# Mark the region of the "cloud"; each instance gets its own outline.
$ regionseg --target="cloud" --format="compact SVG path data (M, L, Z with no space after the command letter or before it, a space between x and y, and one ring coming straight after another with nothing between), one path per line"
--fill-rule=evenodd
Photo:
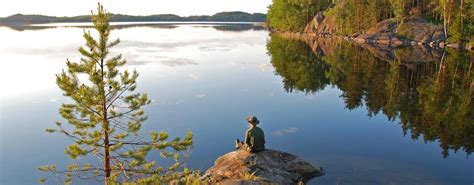
M272 65L268 64L260 64L259 67L262 72L264 72L272 68Z
M170 100L169 99L168 104L171 105L178 105L184 102L184 100L183 99L179 99L174 101Z
M198 80L199 78L200 77L194 74L189 74L188 77L192 78L190 79Z
M161 64L170 67L182 66L189 65L196 65L200 64L189 59L181 58L169 58L164 60L163 60L159 62Z
M200 46L199 45L199 50L202 51L228 51L232 50L232 48L236 46L232 45L226 44L210 44L212 45Z
M59 100L55 98L52 98L48 100L51 102L57 102Z
M125 55L125 56L128 60L127 64L130 65L139 65L158 64L170 67L177 67L189 65L198 65L200 64L188 58L172 57L160 54L159 52L147 52L143 51L145 50L132 48L128 50L118 50L120 54L121 53Z
M288 128L284 128L277 130L271 133L274 135L279 136L283 136L289 134L295 133L295 132L299 131L299 129L295 127L292 127Z
M195 96L197 97L195 98L203 98L208 95L206 94L199 94Z
M314 94L310 94L306 96L306 98L313 101L316 100L316 96Z

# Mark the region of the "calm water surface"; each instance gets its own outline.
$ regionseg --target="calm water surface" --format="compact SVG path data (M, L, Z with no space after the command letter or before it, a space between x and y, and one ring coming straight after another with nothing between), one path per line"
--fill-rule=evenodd
M474 161L470 155L474 148L473 65L472 54L452 51L434 51L417 48L397 50L378 50L334 41L312 42L290 40L270 35L267 31L247 25L194 24L122 25L115 26L112 37L120 37L122 42L113 52L122 53L128 60L128 68L135 68L140 73L138 91L147 92L154 102L146 109L150 119L144 125L144 130L164 130L175 136L182 135L188 130L193 130L195 143L188 166L197 169L207 169L217 157L232 150L234 139L242 138L247 126L245 119L248 114L257 114L267 135L267 148L286 151L302 157L325 168L327 175L313 180L310 184L367 184L470 185L474 183ZM31 28L19 27L12 28L0 27L0 106L0 184L35 184L42 175L36 168L42 165L54 163L61 167L71 162L63 152L69 142L64 136L44 133L45 128L54 127L54 121L61 119L56 109L65 101L55 83L55 75L65 68L65 59L80 59L76 48L83 44L82 33L87 27L51 25Z

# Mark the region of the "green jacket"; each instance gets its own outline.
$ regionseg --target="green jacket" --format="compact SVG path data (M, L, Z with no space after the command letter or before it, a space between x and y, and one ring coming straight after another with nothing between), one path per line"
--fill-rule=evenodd
M265 148L265 142L264 133L262 129L258 127L252 127L254 128L249 128L246 132L245 140L245 144L250 147L251 152L259 152L264 150Z

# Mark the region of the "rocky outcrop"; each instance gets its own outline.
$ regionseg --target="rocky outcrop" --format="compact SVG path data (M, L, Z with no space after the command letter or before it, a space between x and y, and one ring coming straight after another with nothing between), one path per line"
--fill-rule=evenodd
M318 31L318 29L322 22L324 18L323 12L318 12L314 17L306 26L303 32L306 33L317 33Z
M370 28L367 32L359 35L355 35L351 37L355 42L360 43L366 43L384 45L388 45L396 47L406 45L408 45L409 41L405 39L401 38L400 38L396 35L397 23L391 20L387 20L377 23L375 27Z
M442 26L432 24L428 22L424 19L420 17L413 17L405 19L403 24L400 24L396 30L398 34L418 43L420 45L428 45L434 42L436 43L445 42L446 40L444 33L444 30Z
M416 46L404 48L399 48L395 49L388 47L384 47L368 45L361 45L374 56L381 60L389 62L392 61L399 61L403 63L414 63L434 61L440 61L442 56L443 51L438 48L433 48L425 46Z
M389 62L394 61L400 61L403 63L414 63L430 61L440 61L444 51L440 48L434 48L426 46L418 46L394 48L388 45L361 44L341 43L339 42L350 42L338 39L330 38L311 37L304 40L311 49L315 55L320 56L332 56L336 54L340 49L340 45L344 45L348 47L358 47L362 48L367 51L373 56L381 60Z
M206 181L212 184L293 184L304 183L311 179L325 174L324 170L320 167L314 166L298 157L288 153L268 149L258 153L250 153L243 150L239 150L228 153L220 157L215 161L215 165L208 169L205 174L201 177L201 180Z
M330 16L324 16L323 12L318 12L312 20L308 23L303 32L307 34L315 36L322 35L329 35L334 33L335 31L336 20L334 17Z
M414 45L424 45L434 47L439 47L441 42L443 46L446 39L442 27L429 23L422 18L418 17L406 18L402 24L397 23L395 20L391 19L385 20L378 23L373 27L368 30L364 33L356 36L352 39L358 43L366 43L382 45L389 45L394 47Z
M451 43L447 43L443 27L439 25L435 25L418 16L418 13L412 13L412 17L405 18L402 23L397 23L394 19L390 19L382 21L366 31L365 32L344 37L335 35L336 19L331 16L325 16L323 12L318 12L310 22L308 23L303 31L303 35L314 37L341 37L347 40L350 40L360 44L381 45L392 47L418 46L426 46L434 48L442 48L447 47L459 49L465 49L473 51L474 47L471 45L466 45Z

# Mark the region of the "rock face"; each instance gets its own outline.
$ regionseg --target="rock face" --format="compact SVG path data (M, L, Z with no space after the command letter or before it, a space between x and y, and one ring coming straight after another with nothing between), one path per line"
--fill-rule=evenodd
M329 34L333 34L335 30L336 20L334 17L328 16L324 16L323 12L322 11L317 13L313 19L307 24L303 32L307 34L314 35Z
M411 17L405 18L402 23L398 23L393 19L388 19L380 22L371 28L364 32L355 34L350 36L344 36L343 38L347 40L351 40L357 43L361 44L384 45L392 47L412 46L421 45L433 47L440 47L465 48L469 50L472 49L472 46L464 46L457 44L446 44L446 40L443 28L442 26L432 24L421 17L417 16L417 12L413 12ZM330 35L334 35L336 26L336 19L331 16L324 16L323 12L318 12L310 22L306 26L302 33L310 36L327 37Z
M444 36L443 28L429 23L422 18L418 17L414 17L410 18L405 18L404 23L399 25L392 19L385 20L378 23L373 27L366 31L365 33L361 34L354 38L354 41L361 43L369 43L383 45L389 45L395 47L401 46L416 45L429 45L433 47L438 46L440 42L444 42L446 40Z
M318 31L319 26L322 22L324 18L323 12L318 12L314 17L306 26L304 30L305 33L317 33Z
M352 44L351 42L330 37L330 38L309 37L304 40L311 49L316 56L335 56L341 48L339 42L347 42L353 46L347 45L349 47L358 47L362 48L370 53L377 58L381 60L389 62L396 61L403 61L403 63L414 63L430 61L440 61L444 52L441 48L415 45L410 47L392 48L394 47L389 45L371 44Z
M439 42L447 40L444 36L444 31L442 27L443 26L432 25L434 24L429 23L424 19L420 17L411 17L413 18L408 18L404 20L404 23L400 25L397 29L398 33L403 36L407 37L407 38L418 42L424 45L426 45L430 43L431 42Z
M208 169L201 179L209 182L212 184L268 184L296 184L300 182L306 182L312 178L324 175L325 173L321 167L316 167L296 156L283 152L268 149L258 153L251 153L241 150L234 151L226 154L217 159L214 166Z

